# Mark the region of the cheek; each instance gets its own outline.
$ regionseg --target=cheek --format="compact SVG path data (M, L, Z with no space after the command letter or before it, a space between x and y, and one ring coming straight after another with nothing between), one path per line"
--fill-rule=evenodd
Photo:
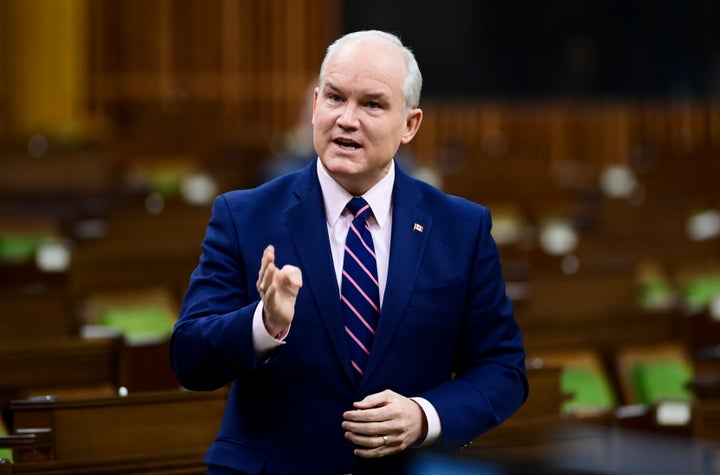
M332 115L325 113L316 113L313 117L313 124L317 134L327 134L332 128L334 121Z
M326 148L327 145L322 132L314 128L313 131L313 146L315 150L319 153Z

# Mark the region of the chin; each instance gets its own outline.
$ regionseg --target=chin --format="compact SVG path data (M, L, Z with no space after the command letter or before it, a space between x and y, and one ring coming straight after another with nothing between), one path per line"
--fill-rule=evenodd
M338 174L351 175L362 173L364 170L362 163L358 158L354 157L333 155L329 158L323 159L323 164L329 172Z

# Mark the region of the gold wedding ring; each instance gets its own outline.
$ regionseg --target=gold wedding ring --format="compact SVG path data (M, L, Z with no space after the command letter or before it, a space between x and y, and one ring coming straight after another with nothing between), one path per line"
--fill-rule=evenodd
M389 439L387 435L383 435L385 436L382 436L383 440L383 444L386 446L389 446Z

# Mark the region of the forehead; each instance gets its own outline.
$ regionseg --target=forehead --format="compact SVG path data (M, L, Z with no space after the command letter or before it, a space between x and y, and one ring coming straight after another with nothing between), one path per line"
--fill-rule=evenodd
M405 58L400 48L396 45L386 40L378 39L367 39L362 41L347 44L335 51L328 61L324 81L332 84L337 87L359 87L379 89L375 92L383 92L391 95L402 94L402 87L405 80L406 72Z

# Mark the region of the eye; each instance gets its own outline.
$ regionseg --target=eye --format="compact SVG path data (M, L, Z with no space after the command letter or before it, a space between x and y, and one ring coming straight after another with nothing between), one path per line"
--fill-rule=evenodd
M381 107L381 105L377 102L371 101L367 103L367 107L371 109L380 109Z
M330 94L328 97L331 102L340 102L342 101L342 97L337 94Z

